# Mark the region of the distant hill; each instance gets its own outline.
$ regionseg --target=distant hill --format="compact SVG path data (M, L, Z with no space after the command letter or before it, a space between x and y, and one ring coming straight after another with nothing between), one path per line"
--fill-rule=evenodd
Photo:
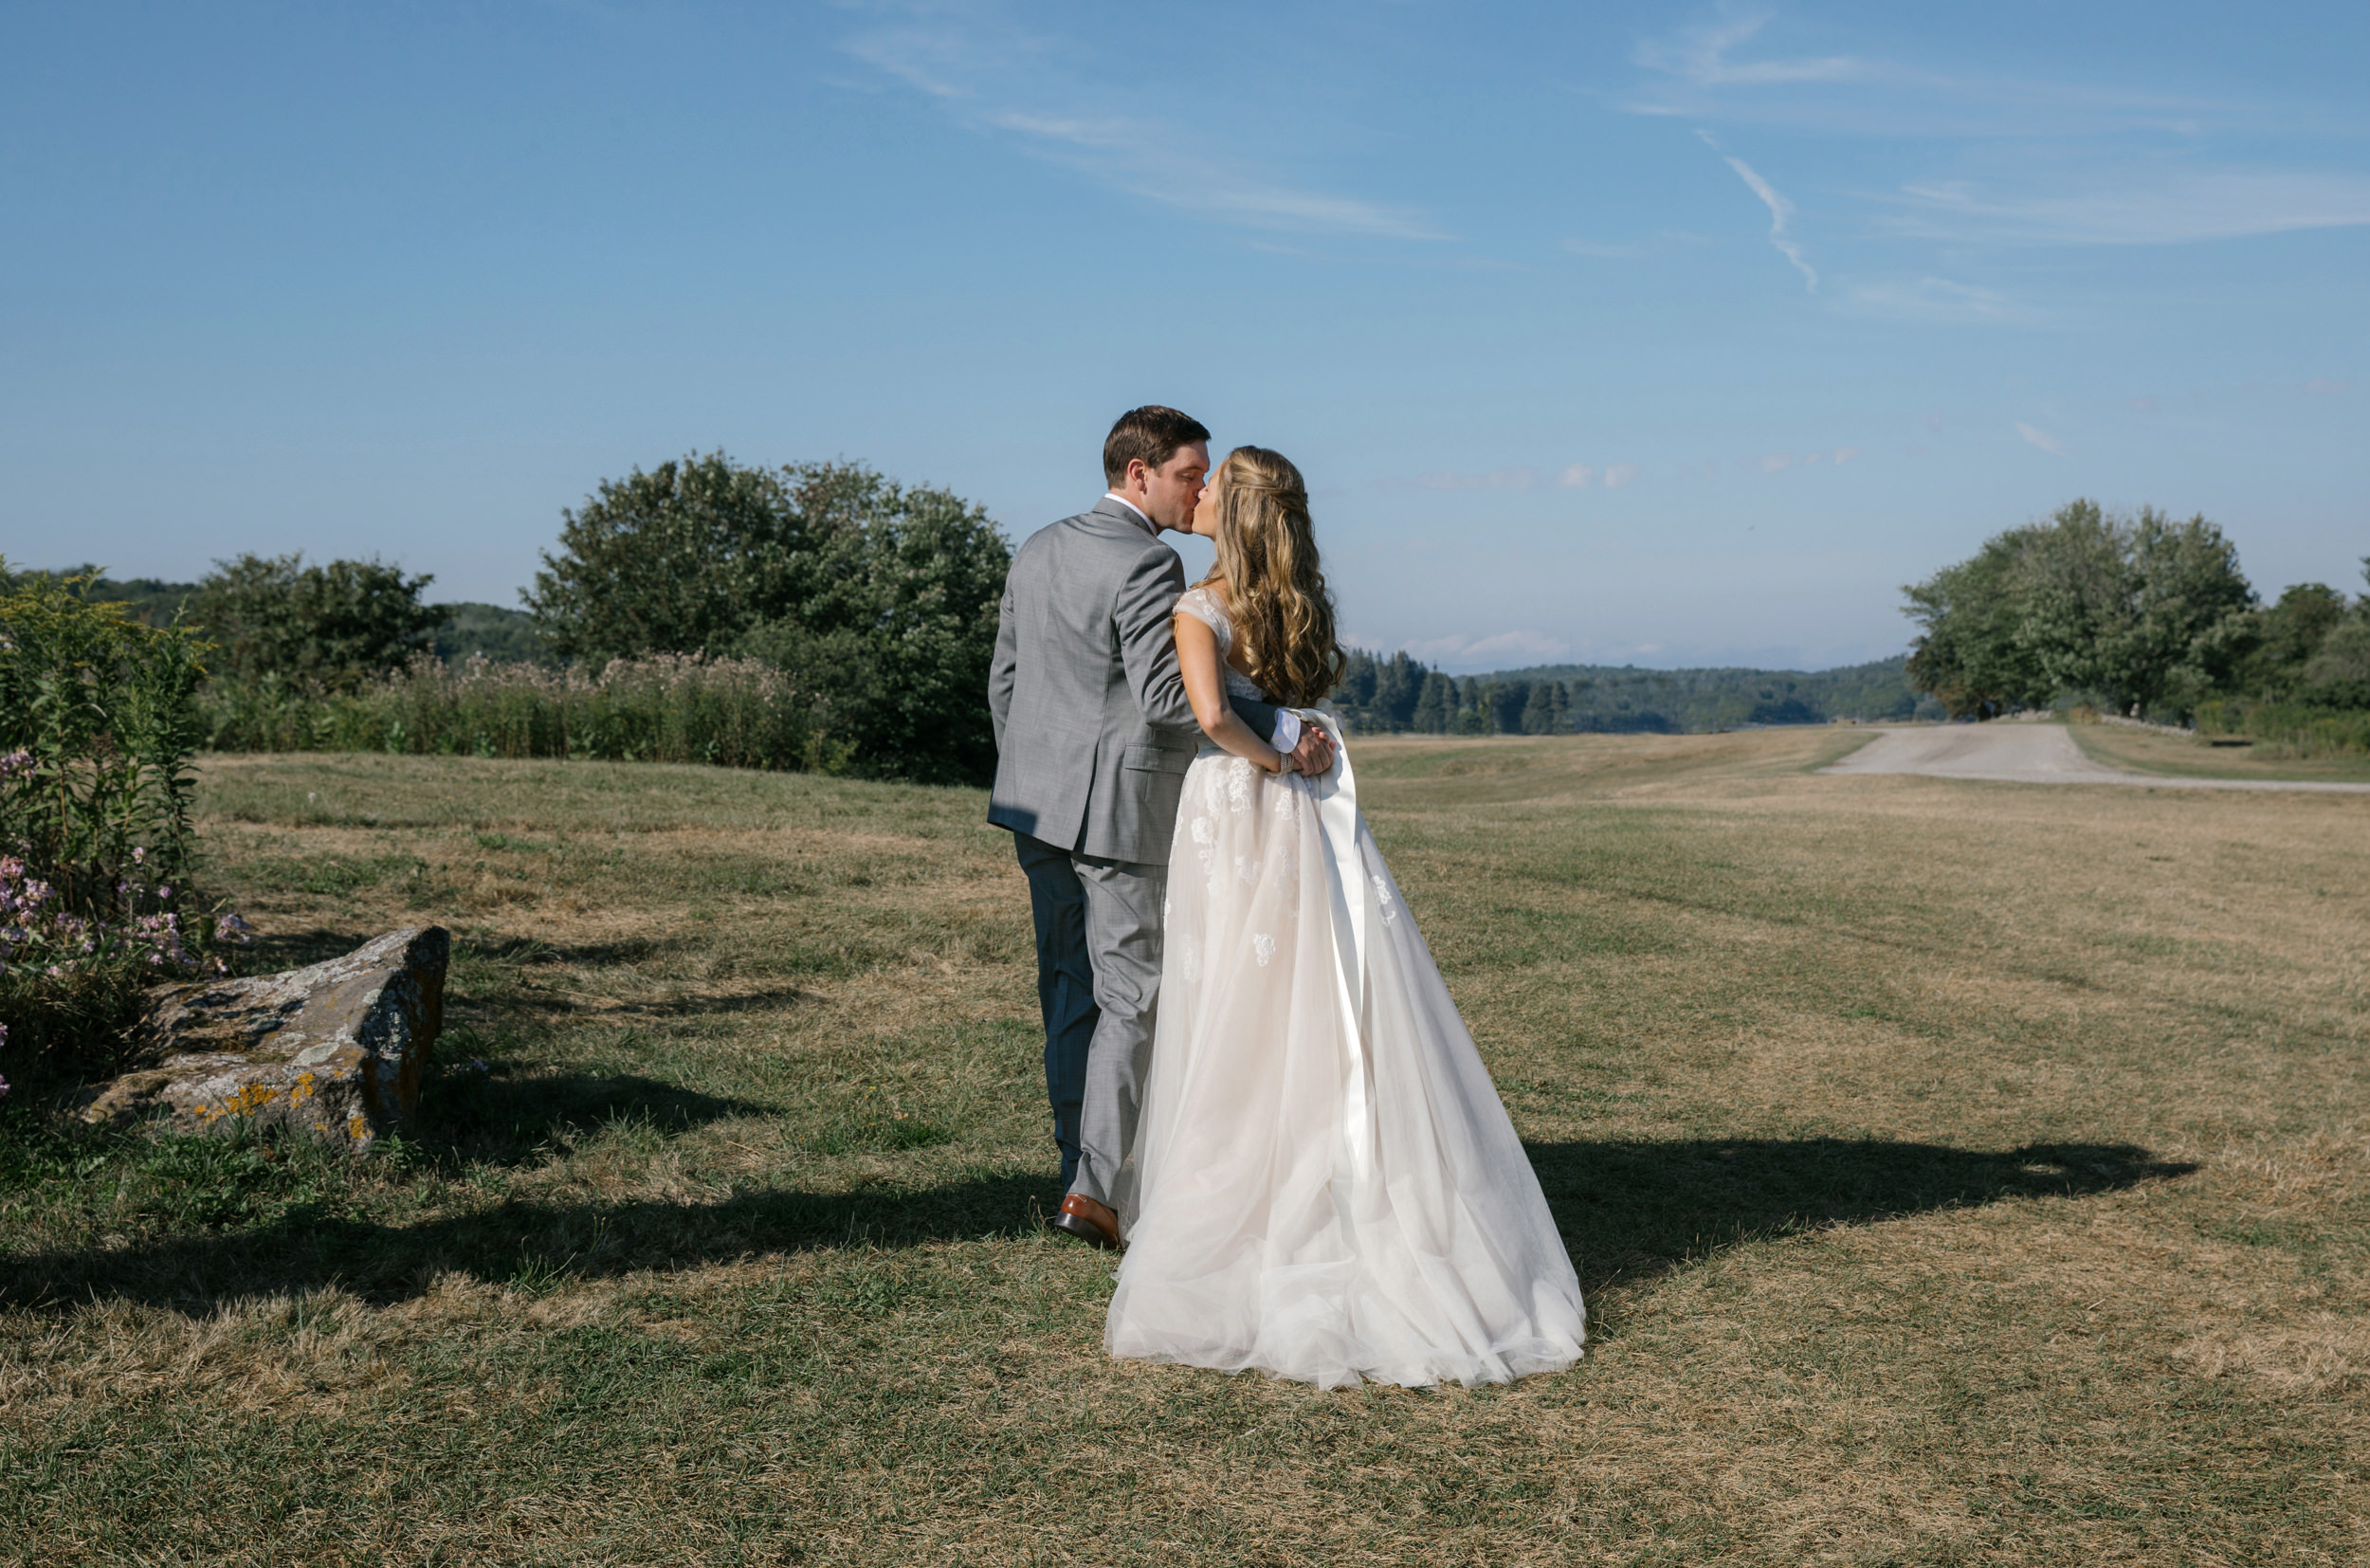
M1657 670L1632 666L1541 665L1481 676L1483 683L1554 681L1566 685L1575 730L1665 729L1699 732L1755 725L1829 722L1836 720L1900 720L1918 716L1922 698L1908 686L1905 656L1814 672L1724 668Z
M1939 705L1909 689L1905 657L1816 672L1721 668L1664 670L1581 665L1542 665L1455 678L1398 653L1387 659L1354 649L1336 702L1355 727L1368 731L1467 734L1644 733L1705 732L1757 725L1823 723L1837 720L1893 720L1940 715Z

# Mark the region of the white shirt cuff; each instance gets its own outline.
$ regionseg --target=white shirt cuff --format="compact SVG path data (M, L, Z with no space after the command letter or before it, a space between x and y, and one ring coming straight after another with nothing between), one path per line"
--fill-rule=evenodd
M1279 708L1271 742L1278 752L1289 755L1296 747L1302 736L1302 720L1297 712L1287 708Z

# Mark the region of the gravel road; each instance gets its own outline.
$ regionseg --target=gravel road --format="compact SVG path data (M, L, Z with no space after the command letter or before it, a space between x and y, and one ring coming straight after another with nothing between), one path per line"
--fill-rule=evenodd
M1821 773L1832 775L1915 775L1949 778L2046 783L2105 784L2159 788L2370 793L2370 784L2179 777L2126 773L2106 767L2087 757L2062 724L1991 722L1883 729L1873 740Z

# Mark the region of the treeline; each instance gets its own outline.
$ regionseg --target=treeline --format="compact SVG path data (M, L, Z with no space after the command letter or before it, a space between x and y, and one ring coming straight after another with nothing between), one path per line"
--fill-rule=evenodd
M1354 727L1364 732L1451 734L1699 733L1753 725L1894 720L1931 715L1935 707L1911 689L1902 658L1819 672L1778 672L1734 668L1654 670L1625 666L1557 665L1456 678L1400 653L1387 657L1354 649L1336 703Z
M692 456L601 483L581 508L563 512L561 532L520 611L426 601L431 580L379 562L239 556L192 585L58 574L24 574L92 602L120 601L142 623L189 627L205 640L208 681L195 698L205 744L222 750L357 749L507 757L587 757L711 761L765 768L830 768L931 782L981 782L994 772L994 738L983 698L1009 549L981 508L939 488L902 486L857 465L823 464L750 468L719 453Z
M2079 499L2046 520L1996 535L1973 556L1905 589L1909 614L1922 628L1906 665L1910 682L1952 717L1986 718L2015 710L2087 704L2109 712L2279 740L2299 747L2354 749L2370 731L2370 593L2353 598L2323 583L2297 584L2266 605L2241 573L2234 544L2202 515L2179 521L2152 509L2119 517Z
M335 561L321 567L305 567L301 554L269 558L246 555L224 564L199 583L150 578L113 579L95 564L65 571L37 571L15 574L17 577L61 585L87 602L120 604L134 622L156 629L168 628L185 614L192 621L203 619L216 592L236 576L251 582L257 567L269 567L283 581L307 574L357 574L379 563ZM480 656L498 663L556 664L537 633L533 617L525 611L480 602L461 601L424 606L438 618L427 635L405 634L406 652L425 650L453 668ZM433 576L421 576L405 597L413 601Z

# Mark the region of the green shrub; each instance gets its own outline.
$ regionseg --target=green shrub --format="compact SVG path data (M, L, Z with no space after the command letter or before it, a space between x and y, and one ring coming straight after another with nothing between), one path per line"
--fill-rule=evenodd
M122 1018L144 985L200 967L216 934L193 914L185 878L193 850L189 760L200 736L195 704L203 646L181 625L153 628L130 619L120 605L88 602L78 579L27 575L0 593L0 1036L14 1054L50 1055L91 1046Z
M375 561L333 560L325 565L304 566L301 554L266 558L248 554L220 564L199 583L190 612L219 649L217 675L246 686L280 682L302 690L349 690L403 664L447 617L445 608L423 605L418 596L431 577L407 578L399 569Z
M2267 755L2298 757L2354 755L2370 752L2370 712L2334 710L2291 702L2251 703L2235 699L2216 699L2201 703L2197 714L2197 727L2201 736L2245 736L2264 745Z

